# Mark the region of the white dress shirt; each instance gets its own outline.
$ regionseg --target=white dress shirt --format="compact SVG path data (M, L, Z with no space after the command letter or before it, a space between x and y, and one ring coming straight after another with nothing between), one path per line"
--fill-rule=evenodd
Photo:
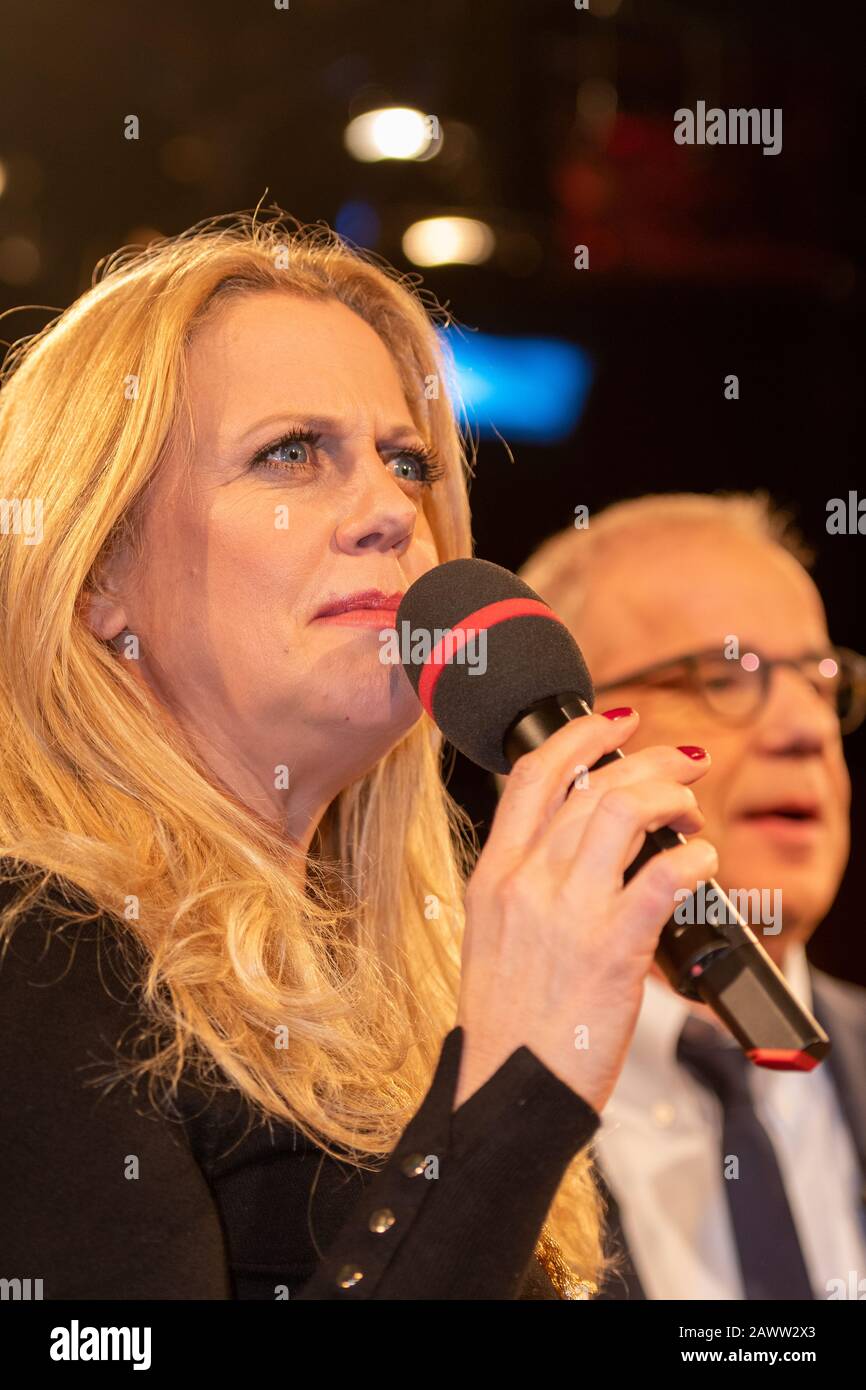
M738 1300L744 1295L725 1190L721 1151L721 1102L676 1061L677 1041L690 1011L687 1001L666 984L649 977L631 1050L614 1092L603 1113L595 1148L601 1169L619 1205L623 1232L647 1299ZM750 1065L748 1076L756 1112L773 1143L815 1297L825 1299L840 1287L829 1281L843 1280L847 1289L866 1277L866 1249L861 1198L863 1182L855 1150L825 1061L809 1073L774 1071ZM793 991L810 1012L813 1004L808 965L803 947L791 947L782 968Z

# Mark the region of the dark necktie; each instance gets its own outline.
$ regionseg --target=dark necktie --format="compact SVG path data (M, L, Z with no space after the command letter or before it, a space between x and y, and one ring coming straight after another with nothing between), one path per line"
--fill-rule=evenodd
M747 1300L802 1300L814 1298L780 1171L771 1141L755 1111L748 1083L748 1070L752 1065L738 1046L730 1046L713 1026L691 1017L685 1024L678 1044L677 1059L707 1088L719 1098L723 1110L722 1161L727 1166L732 1155L738 1160L738 1177L723 1177Z

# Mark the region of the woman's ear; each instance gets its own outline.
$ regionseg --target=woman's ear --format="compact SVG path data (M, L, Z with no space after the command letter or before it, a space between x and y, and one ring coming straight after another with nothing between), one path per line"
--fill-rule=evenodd
M121 601L95 589L83 600L82 611L85 623L96 636L108 642L120 634L127 626L126 608Z
M85 623L96 636L107 641L114 639L128 626L128 608L125 600L122 580L126 567L120 555L116 553L99 562L91 578L90 586L82 597L81 613Z

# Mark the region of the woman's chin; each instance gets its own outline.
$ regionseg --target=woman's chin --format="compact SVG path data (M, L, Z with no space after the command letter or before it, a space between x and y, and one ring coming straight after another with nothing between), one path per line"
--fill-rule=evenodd
M395 740L405 735L421 718L423 710L406 677L400 671L395 673L395 679L390 683L390 687L384 698L371 700L365 715L365 720L370 728L377 727L393 732Z
M372 670L341 671L340 697L334 687L322 693L322 697L316 708L317 717L325 724L361 733L365 730L392 733L395 742L417 723L424 711L402 669L391 666Z

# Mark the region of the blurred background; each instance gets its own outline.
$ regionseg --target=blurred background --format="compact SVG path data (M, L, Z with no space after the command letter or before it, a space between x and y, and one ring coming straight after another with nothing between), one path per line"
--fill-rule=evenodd
M92 0L74 10L53 0L29 6L0 0L0 313L3 344L35 331L90 284L95 264L118 247L178 232L209 216L277 203L304 222L326 221L350 240L417 274L458 321L451 335L479 457L472 494L477 554L516 569L542 538L572 522L575 511L646 491L765 487L794 513L818 556L817 573L836 642L864 651L862 536L826 534L827 500L866 486L864 451L863 111L858 4L743 0L590 0L586 11L569 0L192 0L182 6ZM839 901L809 951L817 965L866 984L863 918L866 731L848 740L855 793L853 859ZM672 113L700 98L714 106L783 108L783 147L774 157L753 146L677 146ZM484 834L496 800L491 780L457 758L450 784ZM724 400L724 377L739 376L740 400ZM575 268L577 246L589 247L589 267Z

